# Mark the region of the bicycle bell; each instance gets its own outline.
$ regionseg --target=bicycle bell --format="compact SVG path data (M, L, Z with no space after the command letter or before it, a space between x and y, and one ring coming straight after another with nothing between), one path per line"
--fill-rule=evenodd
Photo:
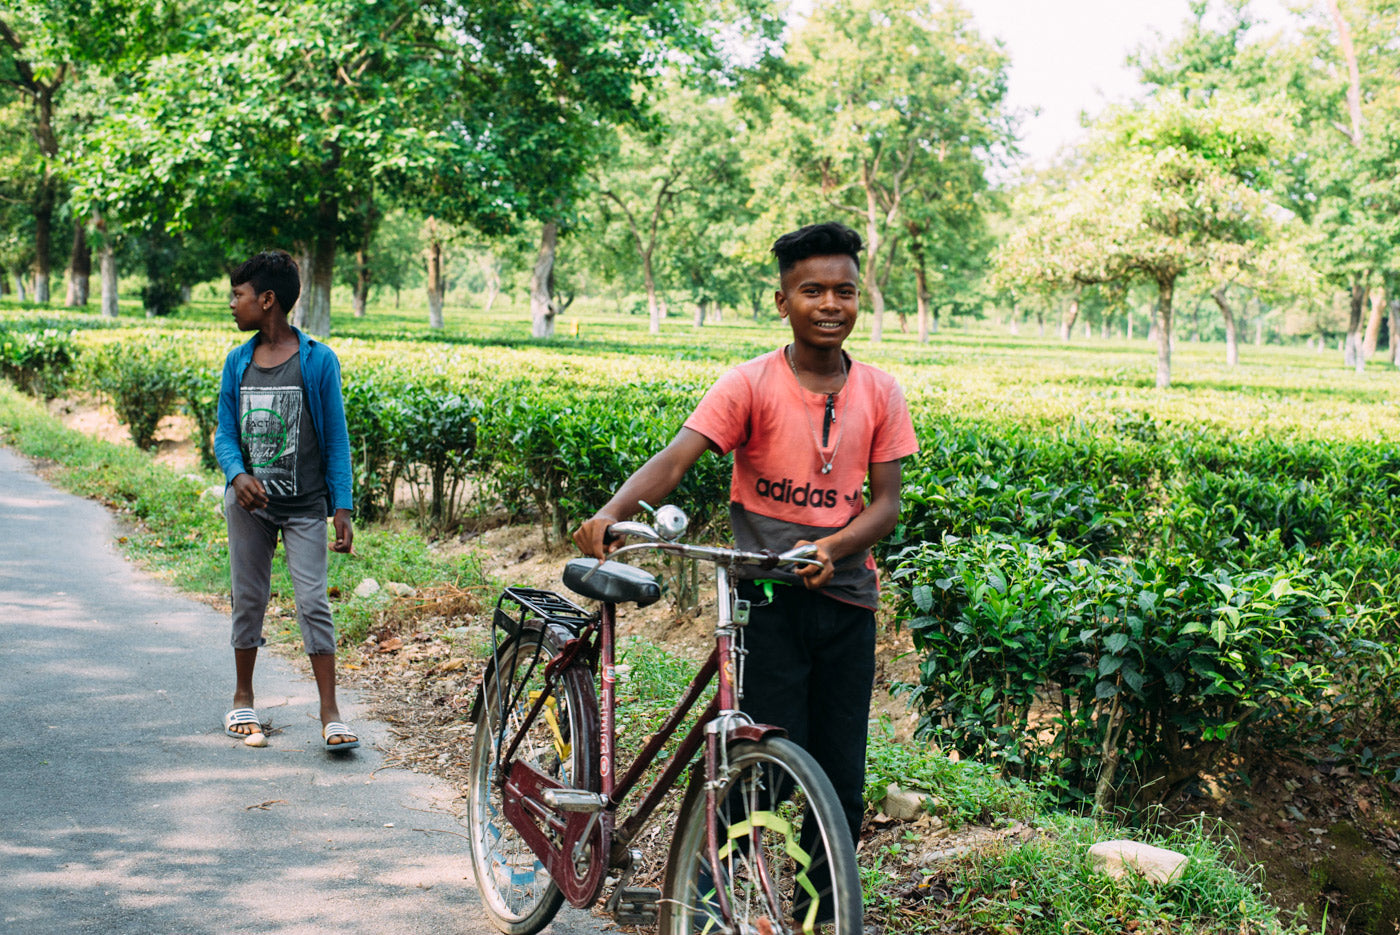
M688 526L688 518L682 509L673 505L662 505L655 513L653 527L661 538L667 541L673 541L679 538L686 530Z

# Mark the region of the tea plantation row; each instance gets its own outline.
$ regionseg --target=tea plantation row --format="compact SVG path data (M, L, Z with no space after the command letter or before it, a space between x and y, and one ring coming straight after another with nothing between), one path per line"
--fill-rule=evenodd
M936 378L893 360L909 394L923 450L905 464L902 521L881 551L896 624L909 630L923 658L913 693L926 731L946 747L999 763L1007 772L1044 782L1066 801L1093 798L1100 804L1164 799L1228 757L1244 767L1258 750L1308 747L1368 768L1394 770L1397 746L1382 726L1395 721L1395 633L1400 456L1374 432L1331 438L1257 425L1248 431L1198 418L1164 418L1150 407L1105 406L1086 418L970 409L949 403L948 384L970 375L945 371ZM655 377L639 375L639 358L617 353L593 357L477 347L385 346L340 344L361 516L368 520L394 509L393 490L411 491L413 513L426 527L449 528L472 504L497 503L537 519L555 538L605 500L625 476L666 443L723 364L673 360ZM207 436L227 334L184 335L181 343L155 331L78 332L13 320L0 327L0 366L17 384L46 395L69 387L109 396L139 443L148 443L161 414L183 405ZM722 527L729 479L725 460L705 457L672 499L703 524Z

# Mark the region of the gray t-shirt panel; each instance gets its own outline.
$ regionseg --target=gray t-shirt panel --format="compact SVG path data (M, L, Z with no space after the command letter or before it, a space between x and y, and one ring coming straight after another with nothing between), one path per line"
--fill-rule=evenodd
M313 516L324 518L329 514L329 490L326 480L324 462L306 401L299 356L294 353L286 362L267 369L252 362L245 372L240 388L239 433L245 464L252 475L262 482L268 493L267 513L276 519Z

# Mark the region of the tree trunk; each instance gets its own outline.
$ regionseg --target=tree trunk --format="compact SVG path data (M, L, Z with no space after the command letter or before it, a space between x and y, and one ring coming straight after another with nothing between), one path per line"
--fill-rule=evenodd
M302 289L297 301L289 312L289 319L292 325L306 331L306 322L311 301L310 294L310 278L313 268L313 254L311 246L303 242L295 246L297 252L295 261L297 265L302 284Z
M1172 306L1175 276L1158 280L1159 293L1155 326L1158 353L1157 360L1156 387L1164 390L1170 385L1171 363Z
M14 275L14 279L16 286L16 292L17 298L20 303L26 302L27 298L27 288L25 282L23 273L17 271Z
M880 242L878 219L879 213L875 190L871 181L867 176L865 187L867 197L866 228L866 288L872 311L871 342L878 343L882 340L885 303L879 282L877 261Z
M361 319L366 316L367 298L371 281L371 275L367 250L362 247L355 252L356 279L352 297L352 310L354 318Z
M1060 331L1060 337L1062 341L1069 341L1080 310L1081 287L1076 286L1071 298L1069 305L1062 320Z
M1130 341L1134 338L1133 317L1133 313L1130 305L1125 311L1125 334L1126 340Z
M1361 321L1367 293L1366 280L1364 276L1357 276L1353 278L1350 290L1349 304L1348 328L1343 344L1344 366L1355 367L1359 373L1364 369L1365 358L1362 352Z
M1101 749L1100 773L1096 783L1094 805L1096 813L1103 814L1107 812L1121 754L1121 750L1118 743L1124 720L1121 703L1119 696L1114 696L1106 718L1100 715L1099 720L1106 723Z
M922 262L918 262L915 268L918 328L919 342L923 344L929 343L930 331L930 314L926 272Z
M424 252L427 270L426 283L430 329L442 330L444 326L445 279L443 265L443 246L435 217L428 217L426 224L428 244Z
M1239 358L1237 332L1235 317L1226 299L1226 286L1222 283L1212 292L1212 296L1220 310L1224 321L1226 341L1226 365L1232 367L1237 366Z
M1018 335L1019 331L1018 317L1019 315L1019 309L1014 301L1011 307L1009 323L1009 331L1011 335Z
M1036 314L1038 326L1038 331L1039 337L1043 338L1045 337L1046 327L1045 318L1043 309L1037 309Z
M305 312L303 330L315 336L324 338L331 333L331 293L333 282L338 219L338 200L332 193L324 192L320 195L317 211L317 229L312 262L310 300Z
M75 219L73 242L68 275L66 302L67 307L86 307L89 299L92 264L92 252L87 240L85 223L80 219Z
M660 334L660 323L665 314L657 294L652 261L652 250L644 250L641 255L643 266L644 282L648 303L649 325L649 334L654 335Z
M501 284L499 274L493 261L488 264L485 271L486 281L485 287L486 291L483 306L483 313L488 315L500 293Z
M35 204L35 245L37 253L34 270L34 298L37 303L46 304L50 301L50 288L53 214L56 200L55 182L50 168L46 159Z
M100 310L103 317L115 318L119 315L118 292L118 273L114 246L109 238L105 238L99 252L100 302Z
M705 323L705 315L706 307L704 301L697 301L694 306L694 326L697 328L703 327Z
M1368 317L1362 346L1363 360L1368 360L1374 356L1377 346L1382 319L1386 309L1386 296L1384 284L1378 284L1369 292L1370 304L1370 312Z
M1349 26L1341 10L1338 0L1327 0L1328 9L1338 34L1339 48L1348 73L1348 82L1346 96L1350 125L1350 141L1359 147L1362 138L1361 119L1361 94L1358 59Z
M530 287L530 303L532 322L532 335L536 338L553 337L556 312L553 302L553 270L557 246L558 223L555 219L543 223L540 245L532 273Z
M1390 299L1388 303L1389 309L1389 348L1390 362L1400 368L1400 295Z

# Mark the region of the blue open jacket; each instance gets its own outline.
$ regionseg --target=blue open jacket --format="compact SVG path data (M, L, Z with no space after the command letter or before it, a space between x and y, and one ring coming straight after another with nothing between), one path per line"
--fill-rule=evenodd
M341 389L341 374L337 357L327 346L293 329L298 336L300 365L307 404L324 463L332 510L353 509L352 476L348 435ZM215 436L214 450L228 485L239 473L250 473L245 466L239 439L238 417L241 381L252 360L254 348L260 337L256 334L246 342L229 352L223 368L218 404L218 426Z

